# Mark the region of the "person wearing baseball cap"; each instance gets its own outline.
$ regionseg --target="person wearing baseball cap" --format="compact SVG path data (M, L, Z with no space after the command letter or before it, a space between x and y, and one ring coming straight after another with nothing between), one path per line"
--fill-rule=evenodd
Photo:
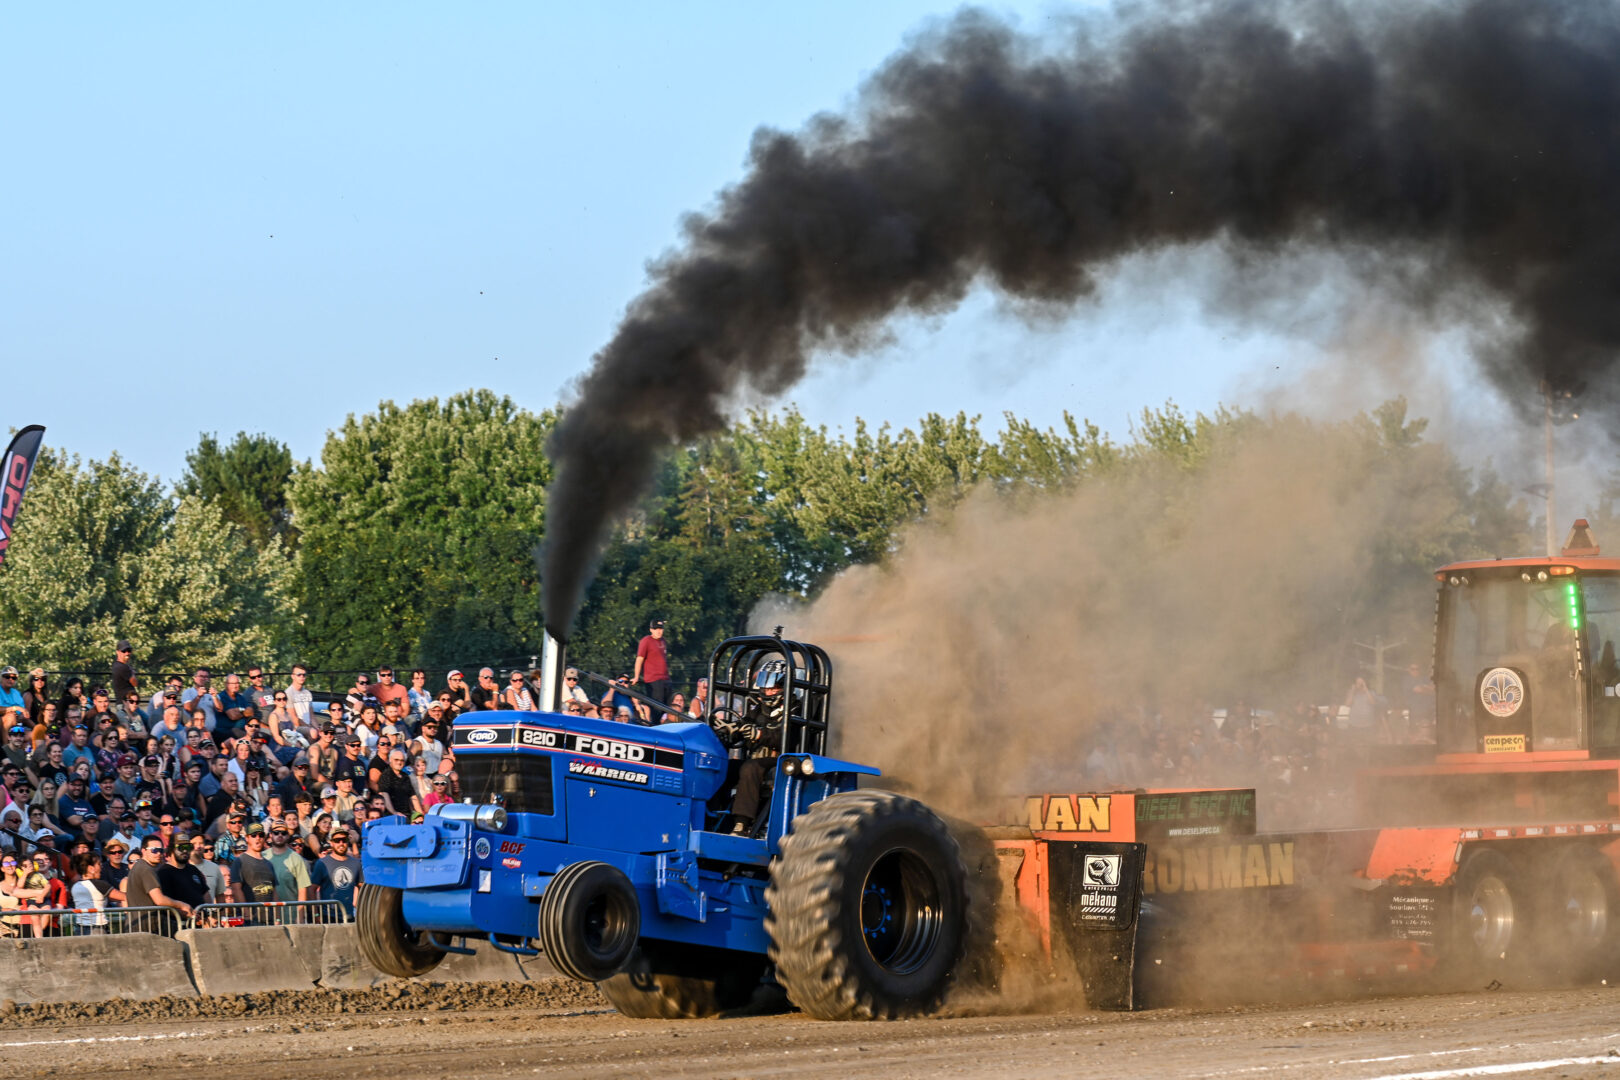
M237 869L232 889L239 902L269 903L277 898L277 873L266 852L266 832L263 823L254 822L244 829L245 850L236 855Z
M650 623L649 633L639 643L631 683L645 683L645 696L664 704L670 703L673 690L668 664L666 643L664 639L664 619L655 617ZM662 714L648 717L646 723L658 724L663 719Z
M6 762L23 772L27 770L29 763L30 741L30 729L23 723L11 723L6 728L3 755Z
M354 813L361 800L356 793L357 774L354 770L339 773L334 782L334 800L331 807L338 822L349 823L354 822ZM323 801L323 807L327 804Z
M18 671L14 666L6 665L0 668L0 710L25 710L25 703L21 691L18 686Z
M578 701L581 705L588 704L590 700L587 692L581 684L580 671L572 666L564 670L562 687L560 697L562 706L571 701Z
M331 831L328 838L330 847L311 867L311 878L316 882L318 899L339 901L352 920L356 887L363 882L362 864L355 847L355 836L353 830L339 823Z
M131 642L127 640L118 640L115 646L115 656L111 668L112 698L118 702L123 702L129 694L137 692L139 684L132 662L133 651Z
M269 827L270 851L267 858L275 870L275 899L279 901L305 901L315 899L315 891L312 885L306 860L292 843L292 834L284 823L272 822Z
M450 696L450 705L453 712L452 720L457 716L474 710L470 687L467 684L463 672L458 669L453 669L448 673L446 690Z

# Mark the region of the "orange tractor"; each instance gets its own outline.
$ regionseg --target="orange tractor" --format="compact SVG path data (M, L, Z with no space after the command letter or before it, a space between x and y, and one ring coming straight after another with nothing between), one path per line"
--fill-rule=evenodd
M1267 835L1257 833L1254 790L1047 793L1027 799L1025 826L993 832L1006 898L1026 916L1048 948L1076 963L1094 1007L1129 1008L1192 990L1252 990L1279 979L1366 986L1422 975L1438 985L1488 985L1494 981L1594 979L1620 971L1620 618L1620 558L1603 558L1583 518L1558 556L1469 561L1439 569L1433 687L1435 746L1379 749L1418 751L1424 760L1381 761L1357 772L1354 791L1357 828Z

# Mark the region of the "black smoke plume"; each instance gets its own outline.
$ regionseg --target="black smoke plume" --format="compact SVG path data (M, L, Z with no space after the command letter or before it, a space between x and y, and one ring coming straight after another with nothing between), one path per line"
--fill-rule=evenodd
M668 447L723 428L735 392L777 393L795 383L816 351L862 349L896 312L947 312L979 282L1046 310L1091 294L1097 272L1125 254L1209 243L1236 254L1231 273L1282 252L1337 251L1372 277L1400 275L1392 289L1416 304L1491 297L1509 313L1505 335L1477 345L1485 371L1511 396L1530 397L1543 377L1559 390L1601 389L1620 338L1620 20L1611 3L1509 1L1322 3L1200 3L1124 7L1111 18L1076 19L1058 40L1028 36L972 10L921 36L877 70L846 114L817 116L799 133L757 132L744 180L721 193L713 212L686 220L683 245L651 267L652 286L632 303L614 339L597 355L551 444L559 470L548 507L543 572L547 628L566 633L608 528L636 502Z

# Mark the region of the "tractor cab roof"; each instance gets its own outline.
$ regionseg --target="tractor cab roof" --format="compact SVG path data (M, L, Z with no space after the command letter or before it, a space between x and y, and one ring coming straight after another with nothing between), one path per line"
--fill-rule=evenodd
M1439 568L1435 574L1437 580L1443 581L1457 572L1491 569L1516 569L1558 566L1570 568L1563 573L1595 571L1620 572L1620 557L1607 557L1603 555L1586 519L1582 518L1575 521L1559 554L1555 556L1532 556L1459 561Z

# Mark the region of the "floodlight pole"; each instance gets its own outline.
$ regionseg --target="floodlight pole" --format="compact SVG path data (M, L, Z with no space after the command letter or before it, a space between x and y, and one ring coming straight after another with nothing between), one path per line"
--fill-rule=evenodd
M1554 418L1551 389L1548 381L1542 380L1541 387L1544 399L1545 511L1545 533L1546 553L1548 557L1555 557L1558 552L1557 540L1555 532L1554 451Z

